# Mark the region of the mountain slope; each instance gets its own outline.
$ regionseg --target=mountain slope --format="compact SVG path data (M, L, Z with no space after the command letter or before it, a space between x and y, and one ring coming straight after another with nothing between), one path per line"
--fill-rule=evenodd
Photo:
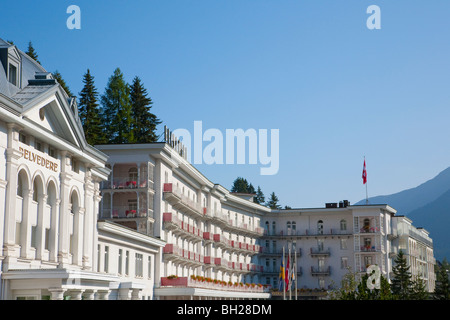
M434 255L437 260L441 260L445 257L449 258L450 256L450 200L450 189L434 201L424 206L410 212L407 216L409 218L413 221L413 225L417 227L422 227L430 232L430 237L433 239Z
M437 174L437 176L414 188L409 189L390 195L378 196L369 198L369 203L374 204L387 204L397 210L397 215L404 215L411 219L414 227L422 227L430 232L430 236L433 240L434 253L437 260L441 260L445 257L450 259L450 175L450 167ZM356 204L365 204L365 200L361 200Z
M398 214L405 215L414 210L434 201L450 189L450 167L441 172L435 177L420 185L414 188L409 189L390 195L377 196L369 198L369 203L374 204L387 204L396 209ZM358 202L357 204L365 204L365 199Z

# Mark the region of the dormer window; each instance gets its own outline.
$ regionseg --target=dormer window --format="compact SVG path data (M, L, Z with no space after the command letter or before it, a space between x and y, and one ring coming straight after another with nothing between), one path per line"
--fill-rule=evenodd
M9 64L9 68L8 77L9 82L16 86L17 86L17 67L11 64Z

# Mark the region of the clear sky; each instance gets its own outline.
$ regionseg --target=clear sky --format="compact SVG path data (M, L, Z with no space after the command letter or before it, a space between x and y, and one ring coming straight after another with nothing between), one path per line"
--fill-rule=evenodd
M271 176L260 176L260 165L200 165L196 167L211 180L229 189L235 177L242 176L263 190L267 198L273 190L279 196L280 204L295 207L314 207L346 199L353 203L365 198L365 189L361 177L364 155L367 162L369 196L389 194L413 187L433 177L450 165L450 1L306 0L232 0L58 1L2 1L0 8L0 38L12 41L24 51L31 40L44 67L49 71L58 70L75 94L82 89L82 76L89 67L99 92L103 93L107 81L116 67L120 67L129 83L136 75L141 78L154 103L152 110L170 129L184 128L193 131L194 121L202 121L204 130L215 127L225 133L225 129L279 129L280 137L279 172ZM67 7L73 4L81 8L81 30L71 30L66 27ZM368 30L366 22L370 15L366 11L369 5L378 5L381 10L381 30Z

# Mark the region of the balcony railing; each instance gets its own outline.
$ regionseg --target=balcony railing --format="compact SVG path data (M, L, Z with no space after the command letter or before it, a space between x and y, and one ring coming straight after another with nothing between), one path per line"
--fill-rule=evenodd
M264 230L263 234L264 236L283 237L301 237L318 236L341 235L350 235L353 233L349 230L342 230L338 228L332 228L330 229L325 229L321 230L315 229L306 229L298 230L290 229L278 231L274 232L275 231L270 231Z
M114 206L114 209L104 208L103 207L101 217L104 218L134 218L151 217L150 212L152 212L152 210L150 210L144 206L143 206L139 209L140 208L136 209L131 208L128 206Z
M207 209L183 194L181 190L171 183L164 183L163 190L166 198L175 208L184 210L185 212L190 213L195 215L204 216L207 214Z
M184 249L182 249L177 246L173 244L166 244L163 250L163 252L165 256L168 260L181 260L188 263L190 262L197 265L200 265L204 263L204 256L200 254Z
M176 233L180 233L194 240L202 240L203 236L203 232L198 228L178 219L177 217L170 212L164 212L163 215L163 222L165 226L168 230L172 230L172 232Z
M240 292L261 293L268 292L266 288L259 284L253 284L235 283L215 280L207 278L194 276L188 277L180 277L171 276L167 277L161 277L161 287L188 287L209 289L225 291L236 291Z
M328 248L310 248L310 255L313 256L319 256L330 255L330 249Z
M316 276L326 275L330 275L331 271L331 267L329 266L327 267L311 267L311 275Z

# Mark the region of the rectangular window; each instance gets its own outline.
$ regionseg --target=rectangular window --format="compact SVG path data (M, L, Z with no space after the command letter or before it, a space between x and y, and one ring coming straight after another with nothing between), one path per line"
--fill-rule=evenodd
M347 248L347 240L345 239L340 239L340 249L342 250L346 250Z
M129 275L129 251L126 251L126 255L125 259L126 257L125 266L125 275Z
M56 149L55 149L51 147L50 148L49 146L48 151L49 156L50 156L56 159L57 158Z
M36 248L36 240L37 228L36 226L32 226L31 229L31 246L32 248Z
M16 86L17 86L17 69L15 65L9 64L9 82Z
M121 275L122 273L122 249L119 249L118 258L118 274Z
M104 257L104 272L107 273L108 273L109 259L109 247L107 246L105 246Z
M79 173L79 164L78 160L77 160L74 158L71 159L72 167L72 171L76 173Z
M148 256L148 279L151 279L152 277L152 261L151 256Z
M25 144L27 144L27 137L24 133L20 132L19 135L19 141Z
M142 277L143 275L143 255L141 254L136 253L135 256L135 276L138 277Z
M346 269L348 266L348 257L341 257L341 269Z
M47 229L46 227L45 232L45 249L48 250L49 250L49 245L50 233L50 229Z
M43 152L44 152L44 148L43 143L42 143L39 141L35 140L35 149L40 151Z

